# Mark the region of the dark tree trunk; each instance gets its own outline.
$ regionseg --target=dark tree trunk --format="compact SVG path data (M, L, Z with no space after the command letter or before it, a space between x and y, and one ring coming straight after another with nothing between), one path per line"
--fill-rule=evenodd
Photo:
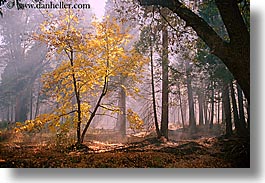
M217 123L219 126L220 122L220 97L219 99L220 94L218 91L218 95L217 106Z
M203 95L201 91L199 89L198 93L198 97L199 109L199 125L202 126L204 124L203 119L204 115L203 114L203 96L201 95Z
M75 98L77 105L77 111L76 109L77 115L77 132L76 130L77 136L77 144L81 144L81 121L82 123L81 116L81 103L79 90L77 85L77 81L74 69L74 52L72 49L70 52L69 58L72 69L72 77L74 89Z
M15 115L15 121L18 122L25 122L23 121L27 120L28 107L27 98L24 94L20 94L22 95L16 97ZM24 93L23 91L22 93Z
M196 124L194 112L194 103L192 87L191 78L190 73L191 75L191 64L188 62L185 63L186 69L187 85L188 97L189 113L189 122L190 132L193 133L196 131Z
M247 128L250 133L250 107L248 103L247 108L247 116L248 114L247 123Z
M224 93L222 90L222 124L226 123L225 122L225 114L224 101Z
M169 88L168 83L169 85L168 76L168 33L167 26L164 26L162 30L162 44L163 48L162 53L162 107L161 126L161 135L167 139L168 139L168 98Z
M108 77L106 73L104 80L104 84L101 94L98 99L93 111L90 116L82 132L80 140L80 143L83 143L84 141L85 136L88 129L88 128L96 115L97 112L99 107L100 107L101 103L102 100L107 93L108 89Z
M229 91L229 85L227 84L225 84L223 94L223 98L224 110L225 116L226 132L226 136L228 136L228 137L232 135L232 129L231 112L230 98Z
M161 133L159 127L157 114L156 103L155 86L154 76L154 72L153 55L153 43L152 45L154 38L153 32L150 38L150 56L151 72L151 79L152 95L152 103L154 115L154 119L156 131L157 137L159 138L161 137Z
M40 106L39 108L40 98L40 94L41 90L40 92L40 86L38 92L38 93L36 101L35 112L35 116L34 114L35 118L37 117L39 113L39 110Z
M238 101L239 115L240 123L243 128L246 128L246 123L244 109L243 94L243 93L238 83L237 85Z
M14 106L12 101L11 106L11 117L10 118L11 122L14 122L14 118L13 120L14 114Z
M10 122L10 107L9 103L7 107L6 120L8 122Z
M181 99L180 86L178 82L177 86L178 88L178 92L179 102L180 106L181 118L183 129L185 129L185 123L183 110L182 97Z
M214 83L212 80L211 94L211 115L210 124L209 128L212 129L213 127L214 113Z
M236 132L239 134L240 134L242 130L240 126L238 112L237 108L237 104L235 96L234 86L233 85L233 80L230 84L231 95L232 103L233 111L233 115L235 127Z
M205 125L207 128L209 126L209 122L208 113L208 102L206 99L204 102L204 111Z

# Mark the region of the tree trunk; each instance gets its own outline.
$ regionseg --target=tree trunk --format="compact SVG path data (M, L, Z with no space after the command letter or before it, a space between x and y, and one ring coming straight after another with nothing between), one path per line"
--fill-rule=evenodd
M210 124L209 128L212 129L213 127L214 113L214 83L212 80L211 94L211 115Z
M204 122L203 121L204 114L203 116L203 96L201 95L203 95L201 91L200 92L200 88L198 92L198 96L199 110L199 125L202 126L203 126Z
M22 92L22 94L18 96L16 96L16 100L15 113L15 121L18 122L23 122L28 119L27 118L28 109L26 97L27 98L23 93L25 92Z
M81 144L82 143L81 140L81 121L82 123L81 116L81 103L79 90L77 85L77 81L74 68L74 52L72 49L70 52L69 58L72 69L72 77L74 89L75 98L77 105L77 111L76 109L77 115L77 127L76 131L77 135L77 144Z
M162 53L162 107L161 126L161 135L168 139L168 97L169 89L168 82L169 84L168 77L168 33L167 26L164 26L162 30L162 44L163 48Z
M243 128L246 128L246 123L244 109L243 94L243 93L238 83L237 85L238 101L239 115L240 123Z
M241 134L242 130L239 122L238 110L237 109L237 104L235 96L234 86L233 85L233 80L230 84L231 95L232 103L233 111L233 115L235 127L235 129L238 134Z
M12 100L11 107L11 119L10 117L11 122L14 122L14 118L13 120L14 114L14 107L13 102Z
M247 123L247 128L250 133L250 107L248 103L247 108L247 116L248 114Z
M185 63L186 69L187 85L188 97L189 113L189 124L190 132L193 133L196 131L196 124L194 112L194 103L192 87L191 82L191 75L190 77L191 71L191 64L188 62Z
M37 96L35 110L35 116L34 114L35 118L37 117L39 113L39 110L40 106L39 108L40 98L40 94L41 90L40 92L40 87L39 85L38 95Z
M108 71L109 65L109 61L107 58L107 68L106 73L104 79L104 84L100 95L95 106L93 111L90 116L82 132L80 140L80 143L83 143L84 141L85 136L88 129L88 127L89 127L97 112L99 107L100 107L101 103L102 100L107 93L108 92L109 78L108 73L109 75ZM107 45L107 51L108 49L108 43Z
M227 84L225 84L223 94L223 98L224 110L225 116L226 132L226 136L228 136L228 137L232 135L232 129L231 112L230 98L229 91L229 85Z
M30 91L30 120L33 119L33 89L31 86Z
M119 98L119 103L118 105L121 111L120 115L119 113L118 116L117 122L116 125L116 129L119 131L123 138L124 136L125 138L126 132L126 93L123 87L120 87ZM122 79L122 85L124 82L122 77Z
M208 101L206 100L204 100L204 111L205 125L207 128L209 125L209 121L208 116L207 112L208 114ZM206 95L204 99L206 99L207 96Z
M217 108L217 123L219 126L220 122L220 97L219 99L220 94L218 91L218 95Z
M6 120L8 122L10 122L10 107L9 103L7 107Z
M151 79L152 95L152 103L154 115L154 119L155 125L156 130L157 138L160 138L161 137L161 133L159 127L157 114L156 103L155 86L154 75L154 71L153 54L153 43L154 37L153 33L150 34L152 34L150 38L150 56L151 72Z
M178 93L180 108L181 114L181 118L183 129L185 129L185 122L183 110L182 97L181 99L180 87L179 82L177 85L178 89Z

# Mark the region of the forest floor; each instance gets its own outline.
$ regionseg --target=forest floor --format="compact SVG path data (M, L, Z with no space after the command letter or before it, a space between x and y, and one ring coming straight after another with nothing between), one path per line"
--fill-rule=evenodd
M73 168L121 168L125 167L130 168L216 168L239 167L250 167L249 139L239 137L235 135L227 139L225 136L213 137L199 137L194 139L176 140L158 140L153 137L138 137L136 140L131 137L127 137L127 143L116 143L91 140L85 143L86 147L80 150L76 150L70 147L60 146L55 146L48 143L24 142L16 142L4 141L0 142L0 167L19 168L31 167L34 168L49 168L47 167L62 168L66 167Z

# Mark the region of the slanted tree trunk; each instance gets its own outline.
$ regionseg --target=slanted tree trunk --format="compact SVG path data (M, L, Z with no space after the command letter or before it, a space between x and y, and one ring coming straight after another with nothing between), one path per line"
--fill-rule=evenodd
M76 130L77 136L77 144L81 144L82 143L81 140L81 121L82 123L81 114L81 102L79 90L77 85L77 81L74 69L74 51L72 50L70 50L70 54L66 51L69 58L70 63L72 68L71 67L72 71L72 80L74 88L75 99L77 104L77 110L76 108L77 116L77 132Z
M85 136L89 126L96 115L97 112L101 104L101 102L104 97L107 93L108 89L108 75L106 71L106 74L104 78L104 84L100 95L94 108L94 109L91 114L82 132L80 140L80 143L83 143L84 141ZM108 60L107 62L107 68L109 67Z
M167 26L164 26L162 30L162 48L163 46L162 55L162 106L161 125L161 135L167 139L168 139L168 98L169 91L168 69L168 33Z

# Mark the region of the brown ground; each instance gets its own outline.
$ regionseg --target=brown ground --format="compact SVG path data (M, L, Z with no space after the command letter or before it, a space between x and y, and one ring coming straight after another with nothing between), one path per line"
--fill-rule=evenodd
M249 152L249 139L234 136L229 138L222 137L207 137L190 140L183 140L159 141L152 137L141 138L137 136L137 140L128 137L127 142L122 144L107 142L105 143L93 140L84 144L88 147L78 150L61 146L55 146L49 143L23 142L0 142L0 167L31 167L42 168L55 167L53 168L65 167L78 168L76 167L89 168L89 167L104 168L110 167L117 168L127 167L144 168L150 167L161 168L215 168L238 167L250 167Z

